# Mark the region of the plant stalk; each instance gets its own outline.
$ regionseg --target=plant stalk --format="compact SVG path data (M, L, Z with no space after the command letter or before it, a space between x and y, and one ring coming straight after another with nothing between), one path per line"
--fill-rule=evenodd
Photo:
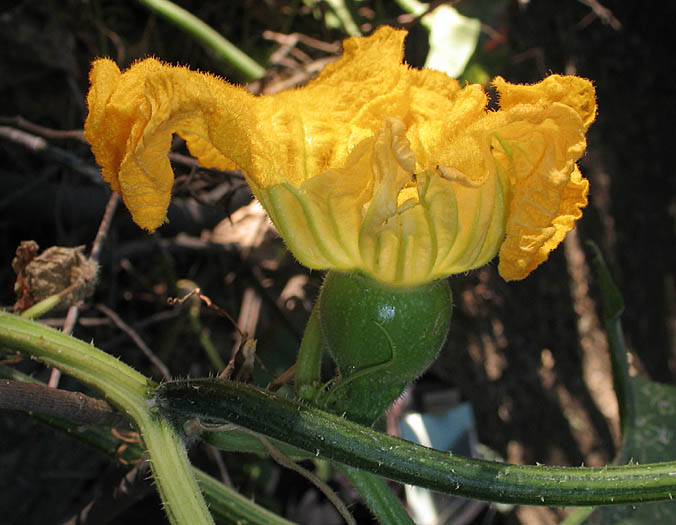
M585 506L638 503L672 499L676 491L676 462L600 467L562 467L515 465L463 457L417 445L379 432L318 409L245 384L204 380L166 382L156 390L156 403L167 416L180 420L196 418L205 423L222 424L233 423L334 461L365 470L386 478L464 497L496 502L535 505Z
M25 353L76 378L101 392L111 404L115 405L133 421L140 433L147 450L156 483L166 512L171 522L175 524L212 524L213 520L195 480L183 442L171 424L158 414L151 412L150 394L155 384L122 362L90 345L55 330L7 313L0 313L0 344Z
M258 79L264 75L265 69L250 57L243 52L226 39L219 33L207 24L188 11L168 0L138 0L140 4L162 16L193 37L209 50L213 52L238 70L250 80Z

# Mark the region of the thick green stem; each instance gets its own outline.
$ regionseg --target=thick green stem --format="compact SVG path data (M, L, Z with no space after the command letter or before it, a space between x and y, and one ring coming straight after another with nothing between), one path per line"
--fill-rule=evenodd
M6 313L0 313L0 344L4 345L27 354L50 366L58 368L101 392L107 400L129 416L140 432L148 453L156 482L166 511L172 523L181 524L207 524L213 521L193 475L182 440L170 424L159 416L151 412L149 394L155 385L149 380L120 361L90 345L52 329Z
M167 0L138 0L140 4L159 14L192 36L208 49L237 69L250 80L254 80L263 76L265 72L264 68L235 46L207 24L188 11Z
M610 466L601 468L532 466L514 465L462 457L424 447L375 431L313 407L286 399L267 391L243 384L208 380L187 381L162 384L156 391L156 404L169 416L179 419L199 419L204 422L219 424L233 423L274 438L320 456L394 480L460 496L497 502L542 505L584 506L633 503L671 499L676 492L676 462L641 465Z
M193 473L214 517L219 521L225 523L248 523L254 525L292 525L289 521L258 505L250 499L238 493L221 482L195 467L192 467ZM33 417L104 453L126 461L130 463L143 459L144 451L139 445L130 444L121 451L119 449L120 442L107 428L95 426L85 426L72 422L32 413ZM0 364L0 378L5 378L23 382L43 384L35 379L7 366ZM258 441L248 435L260 448L244 448L236 449L249 452L264 452L263 448Z

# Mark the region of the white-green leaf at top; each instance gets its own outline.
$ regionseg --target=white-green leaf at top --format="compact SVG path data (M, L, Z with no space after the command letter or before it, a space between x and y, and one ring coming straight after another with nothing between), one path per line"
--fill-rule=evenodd
M421 23L429 32L429 52L425 63L425 67L441 71L455 78L459 77L465 69L477 46L480 33L481 23L478 18L471 18L463 16L454 8L447 5L438 6L429 13L424 14L429 8L428 4L415 0L396 0L400 7L409 13L417 17L422 16Z
M443 4L422 18L422 23L429 31L429 41L430 49L425 63L425 67L441 71L455 78L460 76L463 72L475 50L479 39L481 23L478 19L465 17L452 7Z

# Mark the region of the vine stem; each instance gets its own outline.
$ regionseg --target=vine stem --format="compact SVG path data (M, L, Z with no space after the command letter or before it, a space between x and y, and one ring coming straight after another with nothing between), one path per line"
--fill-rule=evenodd
M293 525L291 522L262 507L247 497L226 486L222 482L193 466L192 471L214 517L220 523L246 523L252 525ZM123 450L118 449L120 442L107 428L91 424L84 425L64 419L50 417L33 411L32 417L59 431L112 457L131 463L144 459L144 450L137 444L131 443ZM23 383L46 386L34 378L0 363L0 377ZM264 452L262 445L259 450L243 449L249 452ZM247 434L246 437L260 445L260 443Z
M25 353L76 378L101 392L111 404L115 405L134 422L140 433L148 453L148 457L165 510L171 522L178 525L211 524L213 520L198 486L189 462L183 441L172 425L153 410L149 394L157 385L122 362L90 345L55 330L7 313L0 313L0 344Z
M219 33L207 24L188 11L168 0L138 0L140 4L165 18L193 37L208 49L237 69L250 80L262 77L265 73L265 69L259 64L226 39Z
M602 467L563 467L518 465L468 458L425 447L381 433L324 411L245 384L204 379L163 383L156 391L156 401L161 410L177 421L196 418L203 422L218 424L233 423L326 458L394 480L460 496L496 502L538 505L584 506L622 504L669 500L676 494L676 461L641 465L634 464Z

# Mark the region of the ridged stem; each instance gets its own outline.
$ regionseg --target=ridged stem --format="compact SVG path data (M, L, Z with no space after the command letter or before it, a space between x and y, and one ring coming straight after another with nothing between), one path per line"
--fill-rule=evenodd
M155 385L142 375L120 361L90 345L52 329L7 313L0 313L0 344L22 352L70 375L101 392L107 400L129 416L138 429L146 447L156 483L166 512L171 522L175 524L212 524L213 520L194 477L183 442L171 424L158 415L151 412L149 395Z
M156 390L156 404L169 416L180 420L197 418L206 423L224 424L232 423L266 435L320 456L394 480L460 496L497 502L542 505L584 506L635 503L670 500L676 492L676 462L602 467L560 467L515 465L463 457L417 445L379 432L318 409L245 384L207 380L167 382Z
M213 515L217 521L225 523L249 523L253 525L292 525L292 523L257 504L196 467L192 467L192 471ZM139 445L131 443L121 451L119 449L120 441L112 434L108 428L89 425L85 426L73 422L33 413L33 417L104 453L124 460L129 463L143 459L144 451ZM34 378L5 365L0 364L0 378L36 384L44 384ZM262 445L249 434L245 435L260 448L239 448L235 449L249 452L264 452Z

